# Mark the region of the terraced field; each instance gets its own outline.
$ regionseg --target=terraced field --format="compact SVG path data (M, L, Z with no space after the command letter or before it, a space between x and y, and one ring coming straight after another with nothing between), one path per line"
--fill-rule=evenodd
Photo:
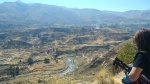
M6 34L6 38L3 38L3 40L0 40L0 46L1 44L0 51L0 70L1 70L0 74L1 76L0 81L4 83L12 83L12 84L16 82L23 83L28 80L28 83L36 83L40 80L48 83L50 81L50 77L60 73L65 70L71 65L66 64L65 57L73 57L72 62L76 65L70 67L74 67L75 71L71 73L70 73L70 71L65 71L66 77L71 77L68 79L72 81L77 81L78 79L86 74L89 79L91 79L98 70L92 70L94 69L98 69L95 67L98 67L103 61L108 59L107 55L108 56L115 53L116 52L112 52L113 48L127 40L132 36L132 32L108 28L96 29L85 29L84 33L84 35L82 31L74 33L68 32L68 30L71 31L72 29L67 28L67 31L60 32L58 27L58 32L56 27L55 32L50 28L45 28L41 29L31 29L29 30L25 29L20 32L16 30L16 31L12 32L8 31L4 33L5 32L1 31L1 35ZM9 75L7 75L7 69L11 66L20 68L20 72L19 75L14 78ZM33 59L34 64L30 65L29 65L28 61L29 57ZM45 63L45 58L49 59L51 63ZM82 76L78 77L79 74L82 74ZM76 76L72 75L76 73ZM83 82L87 81L83 79ZM70 75L67 76L67 74L70 74ZM76 30L80 30L80 27L79 29ZM99 61L97 60L100 59Z

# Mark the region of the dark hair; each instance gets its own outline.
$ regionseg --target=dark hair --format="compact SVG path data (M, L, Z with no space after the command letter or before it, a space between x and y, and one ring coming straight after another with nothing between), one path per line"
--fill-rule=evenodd
M139 51L146 51L150 52L150 29L143 29L145 28L139 30L135 33L134 40L137 45Z

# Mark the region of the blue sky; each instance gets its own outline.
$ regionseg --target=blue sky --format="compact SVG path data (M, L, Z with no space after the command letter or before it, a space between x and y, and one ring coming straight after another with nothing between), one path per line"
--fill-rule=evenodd
M118 11L125 12L123 11L134 10L146 10L150 9L150 0L21 0L22 2L29 3L40 3L52 5L63 6L71 8L92 8L100 10ZM9 2L13 2L17 0L0 0L0 3L2 3L6 1Z

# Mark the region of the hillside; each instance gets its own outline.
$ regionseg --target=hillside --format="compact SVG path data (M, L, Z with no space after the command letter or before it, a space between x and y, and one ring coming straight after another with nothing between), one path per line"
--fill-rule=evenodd
M109 26L117 28L117 27L121 28L123 27L128 28L128 26L137 27L150 27L149 23L148 23L150 20L150 10L134 10L123 12L107 11L103 11L95 9L79 9L69 8L51 5L42 4L36 3L32 4L28 4L21 2L15 1L17 2L5 2L0 4L0 28L6 28L10 27L17 26L36 25L43 25L66 24L97 24L101 26L101 27L105 26L109 24ZM139 26L136 26L137 25Z

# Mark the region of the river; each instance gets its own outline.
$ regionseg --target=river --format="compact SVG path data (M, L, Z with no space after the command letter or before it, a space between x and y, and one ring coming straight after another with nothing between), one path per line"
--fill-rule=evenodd
M75 70L76 68L75 64L73 60L73 57L65 57L64 60L65 61L67 66L66 70L62 71L61 74L66 74Z

